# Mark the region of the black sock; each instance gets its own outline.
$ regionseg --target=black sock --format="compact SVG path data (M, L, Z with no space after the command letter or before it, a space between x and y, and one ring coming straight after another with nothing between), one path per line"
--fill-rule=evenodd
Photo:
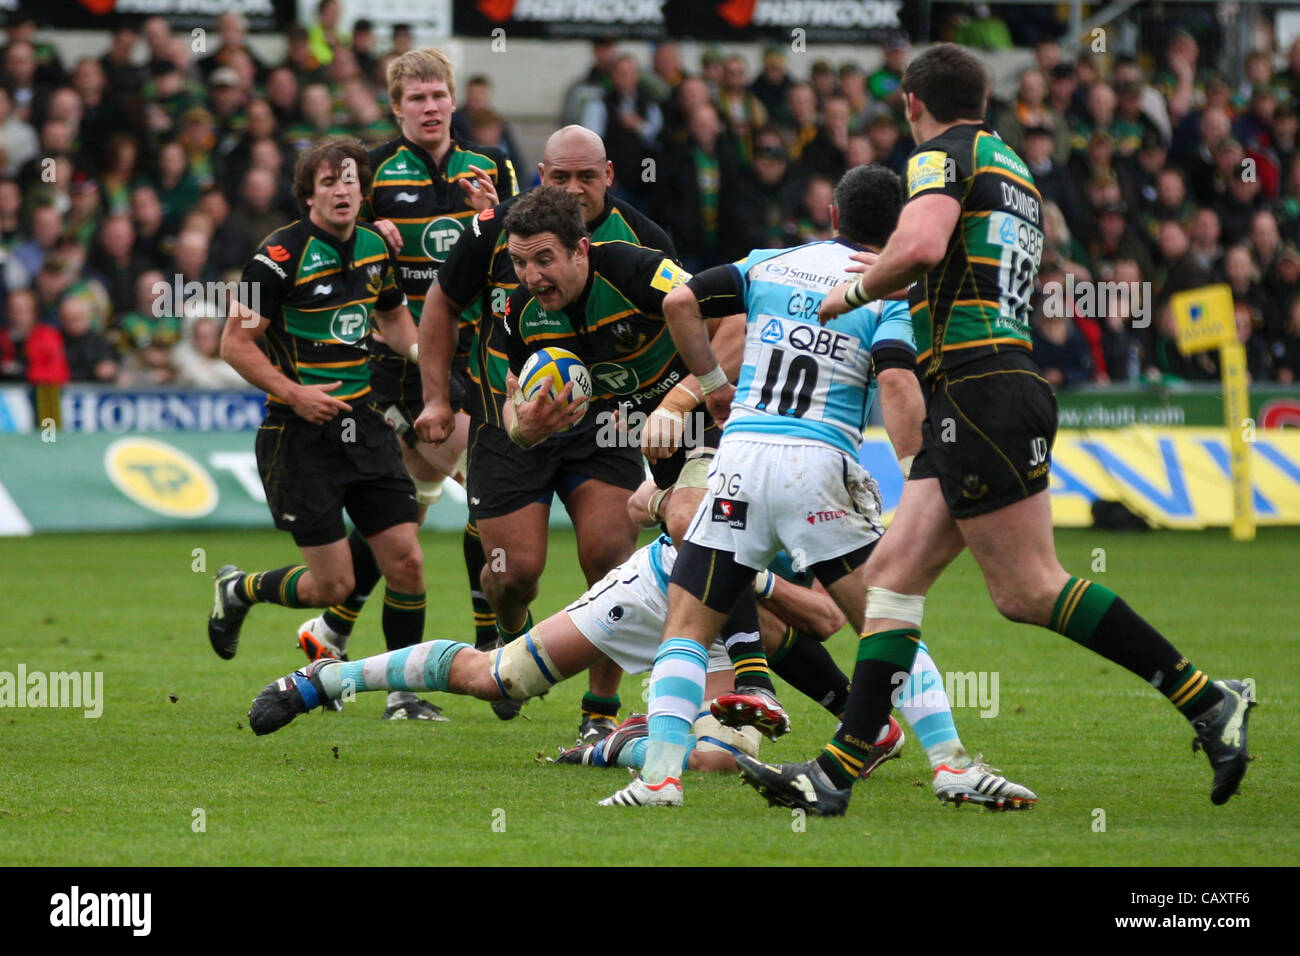
M463 535L463 555L469 583L475 630L475 649L488 650L497 646L498 636L495 613L482 591L481 575L486 559L476 523L471 518L466 524Z
M611 697L603 697L587 692L582 699L581 708L583 722L592 717L605 717L617 721L617 716L621 706L621 701L618 693Z
M323 615L325 622L335 633L349 637L360 612L381 575L373 554L364 536L355 528L347 538L353 566L354 580L354 589L344 602L326 609Z
M850 694L840 729L815 762L838 787L848 787L859 777L868 752L887 723L892 704L892 692L898 686L897 675L910 673L920 637L919 628L904 628L864 634L860 639Z
M735 673L735 688L737 692L764 690L775 696L775 690L761 638L756 598L750 589L742 595L721 628L721 636Z
M1196 720L1223 699L1223 693L1166 639L1120 598L1107 588L1094 582L1071 577L1058 597L1048 626L1140 677L1160 690L1189 721Z
M393 651L419 643L423 640L426 604L425 593L407 594L397 592L386 586L385 590L382 622L387 650Z
M779 648L768 658L772 671L803 694L825 708L836 717L842 717L849 696L850 680L838 667L822 642L812 636L790 627Z
M297 585L299 580L308 570L307 565L293 565L266 571L246 574L235 585L236 594L247 603L271 603L289 607L304 607L297 595Z

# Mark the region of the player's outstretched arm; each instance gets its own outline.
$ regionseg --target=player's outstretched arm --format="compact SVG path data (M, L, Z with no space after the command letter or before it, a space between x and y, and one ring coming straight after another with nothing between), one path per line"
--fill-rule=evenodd
M885 427L905 475L909 470L911 461L921 449L921 431L925 413L925 403L916 374L910 369L893 367L883 369L877 374L882 412Z
M693 289L688 284L679 286L668 293L663 302L663 314L673 340L687 367L695 377L711 414L719 424L723 424L728 416L734 389L713 350L700 306Z
M764 605L787 624L820 640L824 641L842 628L846 622L844 614L828 593L817 584L812 589L791 583L768 570L756 577L755 589ZM770 593L764 594L770 587Z
M439 445L454 432L454 414L450 400L450 372L458 337L457 322L462 308L448 298L435 278L425 298L418 332L419 346L419 364L425 401L424 408L414 424L421 441Z
M237 301L232 308L222 335L220 356L252 385L288 403L299 416L315 424L327 422L342 412L352 410L348 404L327 394L339 385L339 381L308 386L301 385L280 372L258 346L257 341L269 326L268 320Z

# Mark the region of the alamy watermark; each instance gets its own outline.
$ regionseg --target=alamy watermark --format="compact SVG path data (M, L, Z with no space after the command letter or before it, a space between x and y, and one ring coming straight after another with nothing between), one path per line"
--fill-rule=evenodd
M103 672L62 672L28 672L25 664L19 664L16 672L0 671L0 708L61 708L82 709L86 719L100 718L103 708Z
M905 705L935 709L980 707L979 717L995 718L1000 710L1000 672L947 672L940 681L939 673L932 671L916 675L900 671L892 675L891 682L894 688L891 697L892 706L899 709Z
M177 273L168 281L156 281L150 290L153 296L152 311L154 317L197 315L209 314L223 319L230 314L235 303L243 303L250 312L260 315L260 283L241 281L186 281L182 274ZM283 276L285 271L260 252L255 258L262 260Z
M1127 316L1133 329L1145 329L1151 325L1152 283L1144 281L1075 281L1073 274L1066 273L1065 282L1051 281L1042 284L1042 313L1049 318L1058 318L1072 315L1086 318L1105 319L1118 314Z

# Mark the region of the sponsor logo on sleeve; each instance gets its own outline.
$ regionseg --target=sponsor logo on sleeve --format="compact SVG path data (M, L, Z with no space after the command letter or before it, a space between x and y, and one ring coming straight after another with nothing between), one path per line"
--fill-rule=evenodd
M928 150L911 157L908 162L907 173L908 194L909 198L924 190L944 185L947 154L938 150Z

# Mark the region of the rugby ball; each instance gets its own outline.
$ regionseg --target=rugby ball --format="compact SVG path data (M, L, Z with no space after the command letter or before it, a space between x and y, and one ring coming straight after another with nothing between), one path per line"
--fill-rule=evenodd
M532 354L524 364L518 377L523 400L531 401L544 392L553 398L561 392L567 383L572 382L571 401L577 402L589 399L592 393L592 384L590 372L577 355L562 348L546 347Z

